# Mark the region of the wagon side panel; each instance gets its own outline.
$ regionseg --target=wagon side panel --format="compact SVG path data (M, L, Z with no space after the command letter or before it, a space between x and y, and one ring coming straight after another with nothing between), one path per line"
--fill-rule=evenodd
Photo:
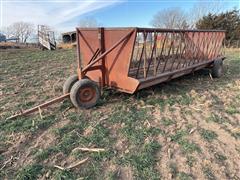
M225 33L223 32L186 32L185 40L188 45L186 48L185 58L187 58L192 61L191 57L195 58L197 60L196 62L210 61L218 58L219 57L223 56L222 48L222 44L223 40L225 37Z
M81 66L82 68L86 67L89 63L94 54L99 48L98 33L98 29L80 29L79 31L78 29L79 49L80 56L81 62ZM94 81L95 81L100 83L102 80L101 74L102 74L100 69L97 69L93 71L88 71L85 75ZM101 63L102 62L97 62L96 65L100 65Z
M131 65L129 71L129 76L138 79L140 82L138 89L140 89L181 76L187 74L205 67L211 66L216 59L224 59L224 54L222 44L225 35L225 31L214 31L180 30L147 29L138 28L134 50L133 57L131 61Z
M139 83L138 80L134 79L135 78L128 77L128 72L132 53L136 34L136 32L133 32L130 36L125 39L124 41L105 57L106 67L106 82L109 87L118 88L116 89L130 93L136 92L135 91ZM131 31L133 31L133 29L125 29L113 30L109 29L111 30L104 30L105 46L106 50L110 48L121 38L125 36Z

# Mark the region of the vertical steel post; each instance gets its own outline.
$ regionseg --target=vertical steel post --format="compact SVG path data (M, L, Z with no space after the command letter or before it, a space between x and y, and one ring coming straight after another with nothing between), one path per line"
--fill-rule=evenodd
M145 46L144 51L144 66L143 64L144 68L143 66L144 74L144 78L146 78L146 63L147 57L145 56L147 56L146 52L147 54L146 50L147 46L146 40L147 38L145 38L144 41L144 48ZM148 32L146 36L147 37L148 36Z
M79 31L77 27L76 29L76 34L77 38L76 36L77 44L77 59L78 63L77 61L78 66L77 70L78 78L81 79L82 79L84 75L83 76L81 62L80 48L79 35Z
M155 32L155 43L154 56L154 76L156 76L156 67L157 53L157 32Z
M142 52L141 50L140 58L138 64L136 75L136 78L138 78L139 71L141 67L142 59L143 53L144 55L144 51L145 47L143 42ZM143 33L142 31L144 42L146 38L145 30Z
M104 28L102 27L100 28L98 28L98 33L99 45L100 55L104 53L105 52L104 37ZM102 57L101 66L102 77L102 81L101 83L102 87L104 87L106 83L105 84L106 78L105 74L106 75L105 60L105 56Z
M153 57L156 47L156 31L152 32L154 33L153 36L154 34L153 45L152 42L152 38L151 41L151 49L150 58L148 62L148 66L146 72L146 76L147 78L150 67L152 63ZM152 37L152 33L150 33L151 35L151 39ZM155 66L154 67L155 69Z

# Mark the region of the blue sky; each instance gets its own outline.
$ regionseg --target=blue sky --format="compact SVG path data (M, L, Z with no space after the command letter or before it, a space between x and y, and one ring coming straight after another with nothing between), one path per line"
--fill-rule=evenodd
M74 0L0 0L1 27L5 27L14 22L21 21L25 21L37 24L46 24L52 26L54 29L62 32L74 30L80 19L89 16L94 18L103 26L134 26L149 27L152 18L159 10L173 7L177 7L181 8L189 13L189 17L194 12L193 7L200 2L206 6L214 1L210 0L183 0L185 1L177 0L137 0L86 0L82 1ZM240 1L234 0L221 1L221 8L224 10L234 7L240 8Z

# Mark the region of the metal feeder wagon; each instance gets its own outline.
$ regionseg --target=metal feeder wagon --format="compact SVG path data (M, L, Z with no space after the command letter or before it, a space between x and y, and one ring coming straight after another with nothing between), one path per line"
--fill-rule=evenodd
M166 29L144 28L76 28L77 36L78 74L70 77L66 80L63 89L64 94L70 93L70 98L74 106L80 108L80 107L89 108L95 105L100 97L102 87L109 87L124 92L132 94L138 90L191 73L197 70L208 67L212 68L212 77L220 77L222 73L224 56L222 44L225 36L225 31L217 30L186 30Z
M105 87L116 89L120 91L132 94L138 90L191 73L203 68L212 68L212 77L220 77L223 72L223 60L225 59L223 49L223 41L225 37L225 31L217 30L184 30L168 29L138 28L76 28L78 63L77 74L69 77L65 82L63 86L63 95L55 98L32 108L22 111L7 118L11 119L38 111L64 99L70 96L71 101L76 108L90 108L96 105L101 95L101 90Z

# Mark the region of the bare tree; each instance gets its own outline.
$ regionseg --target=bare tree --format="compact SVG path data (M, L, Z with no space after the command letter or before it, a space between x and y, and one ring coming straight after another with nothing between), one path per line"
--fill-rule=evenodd
M201 0L197 0L196 2L191 9L185 12L180 8L176 8L178 7L166 9L160 11L154 16L152 22L151 20L151 25L155 27L168 28L173 28L173 29L177 28L181 29L192 28L196 28L195 25L198 20L204 16L205 16L210 13L215 14L219 12L223 11L226 2L221 1L223 0L218 0L210 1L206 2Z
M13 36L19 39L20 42L25 43L26 43L29 38L33 33L35 29L34 30L34 25L30 23L24 22L18 22L14 23L7 28L8 30L8 32L9 36Z
M195 25L198 20L204 16L208 15L210 13L215 14L220 12L224 10L224 2L220 0L208 1L207 3L204 1L198 0L189 11L188 14L188 23L191 28L196 28Z
M161 11L158 12L153 18L151 22L151 25L155 27L165 28L176 29L184 29L188 28L187 17L186 13L181 9L179 8L168 8L170 9L165 9Z
M85 17L87 18L80 19L79 24L77 24L81 27L95 27L99 26L99 25L96 19L92 17Z

